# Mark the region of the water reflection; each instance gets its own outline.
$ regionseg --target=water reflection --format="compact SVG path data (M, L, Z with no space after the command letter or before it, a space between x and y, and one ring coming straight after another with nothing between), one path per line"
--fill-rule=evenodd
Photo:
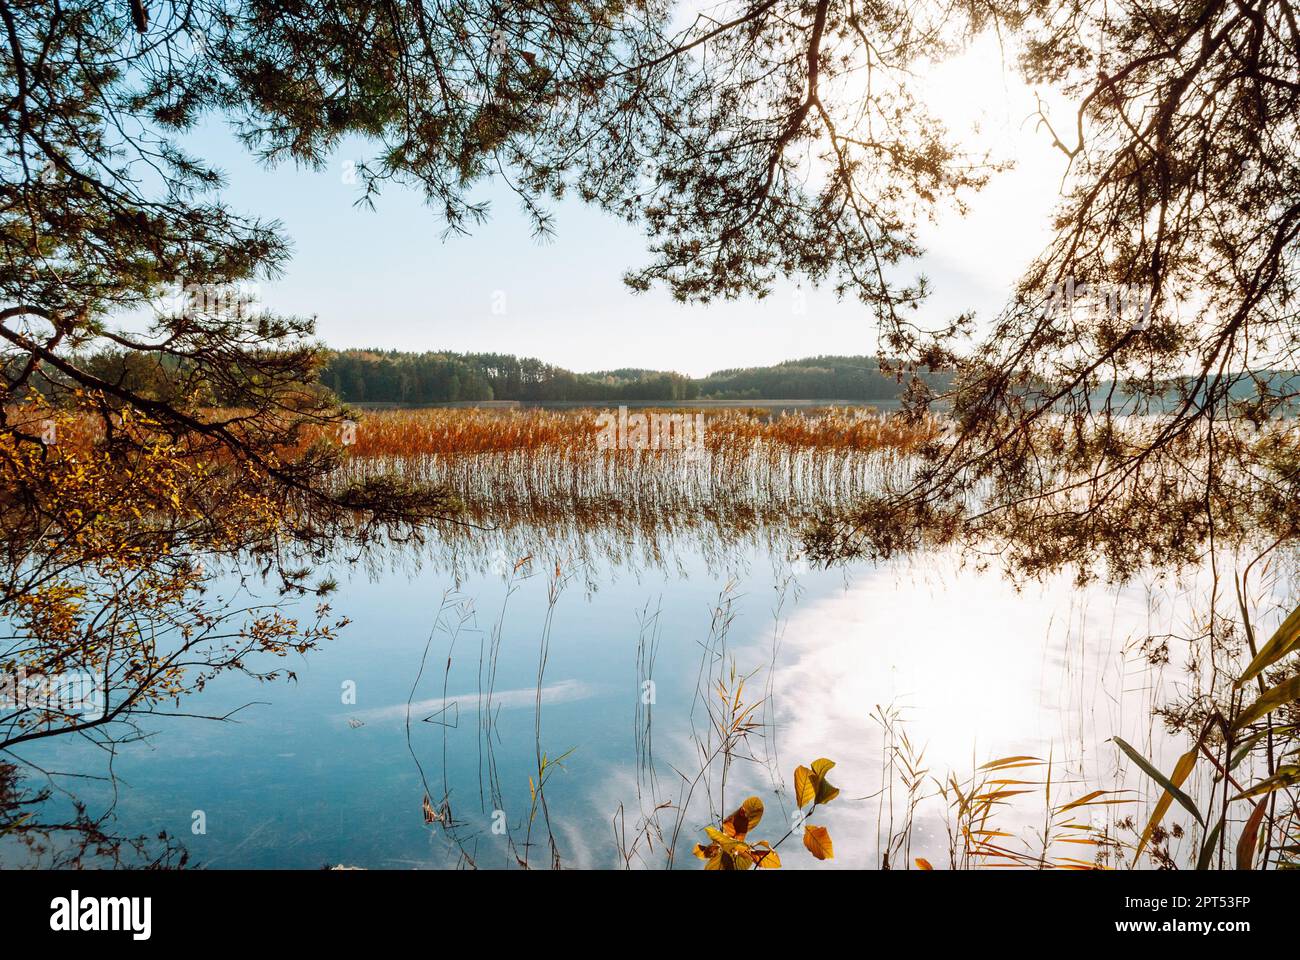
M177 721L145 744L128 745L115 760L117 816L128 832L178 832L199 863L214 867L315 867L334 862L370 867L664 866L676 831L676 868L697 869L689 848L749 791L764 797L776 836L792 817L790 770L817 757L833 757L842 799L817 815L835 837L836 858L819 867L879 866L887 853L948 863L952 810L934 789L994 758L1025 755L1049 759L1056 802L1096 789L1132 791L1133 804L1079 809L1078 817L1098 825L1147 812L1154 790L1106 740L1119 734L1167 769L1186 742L1166 732L1152 710L1196 686L1189 644L1168 663L1151 660L1147 637L1186 635L1203 575L1081 590L1066 577L1020 587L942 554L823 571L801 565L789 528L710 519L679 527L514 523L334 560L326 566L342 582L339 603L354 620L342 639L295 665L297 685L267 688L234 678L203 692L194 711L214 712L257 701L231 725ZM761 730L723 784L716 772L696 778L709 689L734 667L760 708ZM1040 785L1007 802L997 827L1031 843L1045 815ZM49 763L85 761L70 743L49 746ZM787 869L817 865L809 857L782 850ZM204 811L207 833L191 834L192 813ZM911 819L906 848L891 839ZM91 786L87 798L107 803L110 793ZM914 807L905 783L925 785ZM544 810L536 791L545 756ZM1022 776L1038 785L1045 772L1036 768Z

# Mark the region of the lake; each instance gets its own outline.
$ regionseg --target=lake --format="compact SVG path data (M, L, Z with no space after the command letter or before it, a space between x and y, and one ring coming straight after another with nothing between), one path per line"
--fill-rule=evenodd
M769 818L788 825L791 769L821 756L831 758L842 801L824 810L837 855L822 867L878 866L890 839L908 813L907 761L941 781L994 759L1021 754L1052 760L1057 796L1129 786L1139 802L1159 795L1130 772L1108 737L1119 734L1168 765L1181 743L1152 718L1152 708L1188 682L1180 665L1151 666L1140 646L1146 635L1179 632L1190 611L1175 584L1075 590L1066 578L1017 589L998 573L965 569L948 555L819 571L752 541L710 556L679 543L667 565L637 560L596 569L552 552L539 534L531 562L517 569L498 548L462 562L458 575L417 548L391 551L386 569L333 563L342 584L335 605L354 620L337 640L291 664L297 683L264 685L229 676L186 704L186 711L220 714L252 701L232 723L179 719L156 722L157 736L119 752L117 816L126 833L177 833L198 863L211 867L452 867L467 853L480 867L514 864L510 839L492 830L499 809L518 849L527 831L539 741L549 759L568 754L545 780L545 797L560 863L583 868L622 865L613 818L630 839L658 801L678 799L680 785L700 767L693 730L708 726L697 696L708 678L751 673L745 702L768 698L758 711L765 728L731 772L725 795L716 776L696 792L678 842L678 867L698 867L689 852L705 822L750 792L765 798ZM948 806L925 782L907 852L939 865L948 862ZM1010 800L998 827L1030 838L1043 819L1043 798L1033 791ZM421 815L425 787L436 802L447 793L459 840ZM642 841L632 865L663 865L662 840ZM535 821L532 860L546 866L552 856ZM76 762L76 744L51 750L61 761ZM786 856L786 866L818 865L808 857ZM1098 824L1123 810L1095 807ZM557 558L563 584L550 604ZM202 811L206 833L193 834L195 811Z
M751 794L766 808L751 838L776 842L785 868L1125 865L1162 789L1119 748L1118 737L1165 772L1191 744L1176 716L1228 668L1233 648L1203 642L1210 570L1148 575L1124 584L1076 584L1071 572L1017 585L996 564L935 547L885 562L851 561L823 569L802 559L801 530L813 507L848 503L906 465L899 428L855 411L819 422L723 418L697 456L674 459L649 451L529 453L533 439L591 427L573 412L483 421L483 430L518 446L470 453L461 412L384 415L361 429L350 476L393 468L449 488L465 501L464 519L409 541L338 547L312 574L339 581L331 603L352 622L321 649L286 659L292 682L263 683L229 673L174 708L190 717L146 718L148 738L118 748L109 780L81 780L76 792L96 809L111 807L123 835L175 835L197 865L213 868L700 867L692 848ZM835 762L826 779L841 792L809 818L834 838L834 858L819 862L799 845L795 770L822 757ZM216 605L264 603L276 596L251 570L213 562L207 597ZM103 776L108 764L75 738L54 738L27 754L47 768ZM1170 863L1192 864L1203 839L1192 818L1176 808L1156 844ZM1289 571L1280 560L1250 600L1263 631L1287 613ZM1216 789L1212 765L1202 762L1183 786L1194 797ZM403 459L391 452L418 442L431 446ZM1247 758L1235 776L1254 775L1255 758Z

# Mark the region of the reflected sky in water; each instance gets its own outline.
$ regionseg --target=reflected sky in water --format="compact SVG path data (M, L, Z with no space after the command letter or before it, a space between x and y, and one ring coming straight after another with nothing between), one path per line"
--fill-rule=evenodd
M1016 588L996 573L965 568L947 557L821 570L789 564L768 542L707 555L678 542L670 569L642 562L564 561L540 683L539 670L553 561L542 541L508 592L506 570L490 548L453 578L447 563L411 555L370 570L339 563L335 608L353 619L337 641L288 664L298 682L262 684L226 676L182 708L216 715L248 703L231 724L182 719L153 721L154 737L122 749L116 761L118 823L128 833L174 832L206 867L310 868L341 863L374 868L454 867L464 852L482 868L514 865L510 845L492 830L494 810L502 809L516 853L523 852L538 750L565 760L546 780L545 797L562 866L620 867L614 820L621 821L625 845L657 802L680 800L679 785L700 768L691 733L704 722L696 691L710 662L747 674L746 702L768 696L749 759L732 764L724 796L717 775L705 778L692 797L678 841L678 867L699 868L689 851L710 818L753 791L768 804L768 817L754 836L776 840L789 825L791 772L796 764L831 757L840 798L815 816L835 837L836 859L820 867L879 866L892 811L896 827L907 801L884 766L887 736L874 714L892 710L928 780L969 777L974 765L1021 753L1051 759L1057 801L1097 788L1137 788L1135 799L1148 799L1150 786L1122 772L1110 736L1119 734L1163 761L1179 749L1150 712L1187 684L1180 660L1152 668L1139 647L1144 636L1176 630L1188 611L1169 585L1076 589L1067 578ZM945 803L932 796L918 806L910 853L943 866L948 862ZM651 767L638 764L639 649L653 649L652 764L659 795L649 792ZM1043 799L1033 792L1008 805L999 827L1026 836L1042 823ZM426 825L421 811L426 785L436 807L446 789L459 847L440 824ZM46 748L41 758L52 764L87 764L79 744L64 742ZM530 862L545 867L551 856L541 819L533 823ZM793 838L781 849L786 868L817 866ZM632 866L663 866L664 851L641 841ZM721 597L731 618L723 640L707 645ZM105 789L90 784L82 796L106 803ZM207 834L192 833L194 811L203 811ZM499 637L499 653L491 680L491 652ZM1083 816L1121 815L1113 806Z

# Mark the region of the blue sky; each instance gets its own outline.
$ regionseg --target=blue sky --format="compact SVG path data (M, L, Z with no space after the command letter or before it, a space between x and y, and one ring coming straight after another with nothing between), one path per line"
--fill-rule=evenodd
M829 291L805 290L806 311L798 315L793 284L783 284L768 299L677 305L662 288L635 295L620 280L625 269L645 262L645 245L639 229L572 200L556 205L556 237L539 244L507 189L486 184L480 195L492 202L492 219L470 236L441 239L442 224L415 192L390 185L373 211L353 206L361 189L345 177L345 163L364 157L364 143L342 148L322 171L261 167L217 124L199 130L189 145L226 172L225 200L238 211L281 221L295 251L285 278L261 286L261 299L272 310L317 316L317 334L332 347L375 347L414 350L495 351L536 357L580 371L624 367L672 369L697 376L722 367L748 366L825 353L856 354L875 352L875 328L867 311L855 301L838 302ZM995 53L978 45L968 56L931 72L932 100L951 130L1018 163L974 200L968 217L948 215L922 232L929 253L906 273L926 272L936 290L921 315L937 322L970 307L986 317L1002 303L1014 278L1046 237L1044 228L1065 164L1027 120L1034 95L1006 73Z

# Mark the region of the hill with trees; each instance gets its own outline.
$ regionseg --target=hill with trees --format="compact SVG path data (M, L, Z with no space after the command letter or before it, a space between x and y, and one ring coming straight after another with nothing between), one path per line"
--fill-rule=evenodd
M415 404L501 400L536 402L671 402L704 399L735 400L846 400L883 402L898 399L902 388L894 378L883 373L875 357L827 356L788 361L773 366L725 369L696 380L679 373L634 368L578 373L535 359L499 354L349 350L332 353L321 374L321 382L346 402Z
M696 382L702 397L718 399L791 399L890 401L898 399L904 387L892 376L882 372L877 358L861 356L821 356L787 361L772 366L729 369L715 372Z

